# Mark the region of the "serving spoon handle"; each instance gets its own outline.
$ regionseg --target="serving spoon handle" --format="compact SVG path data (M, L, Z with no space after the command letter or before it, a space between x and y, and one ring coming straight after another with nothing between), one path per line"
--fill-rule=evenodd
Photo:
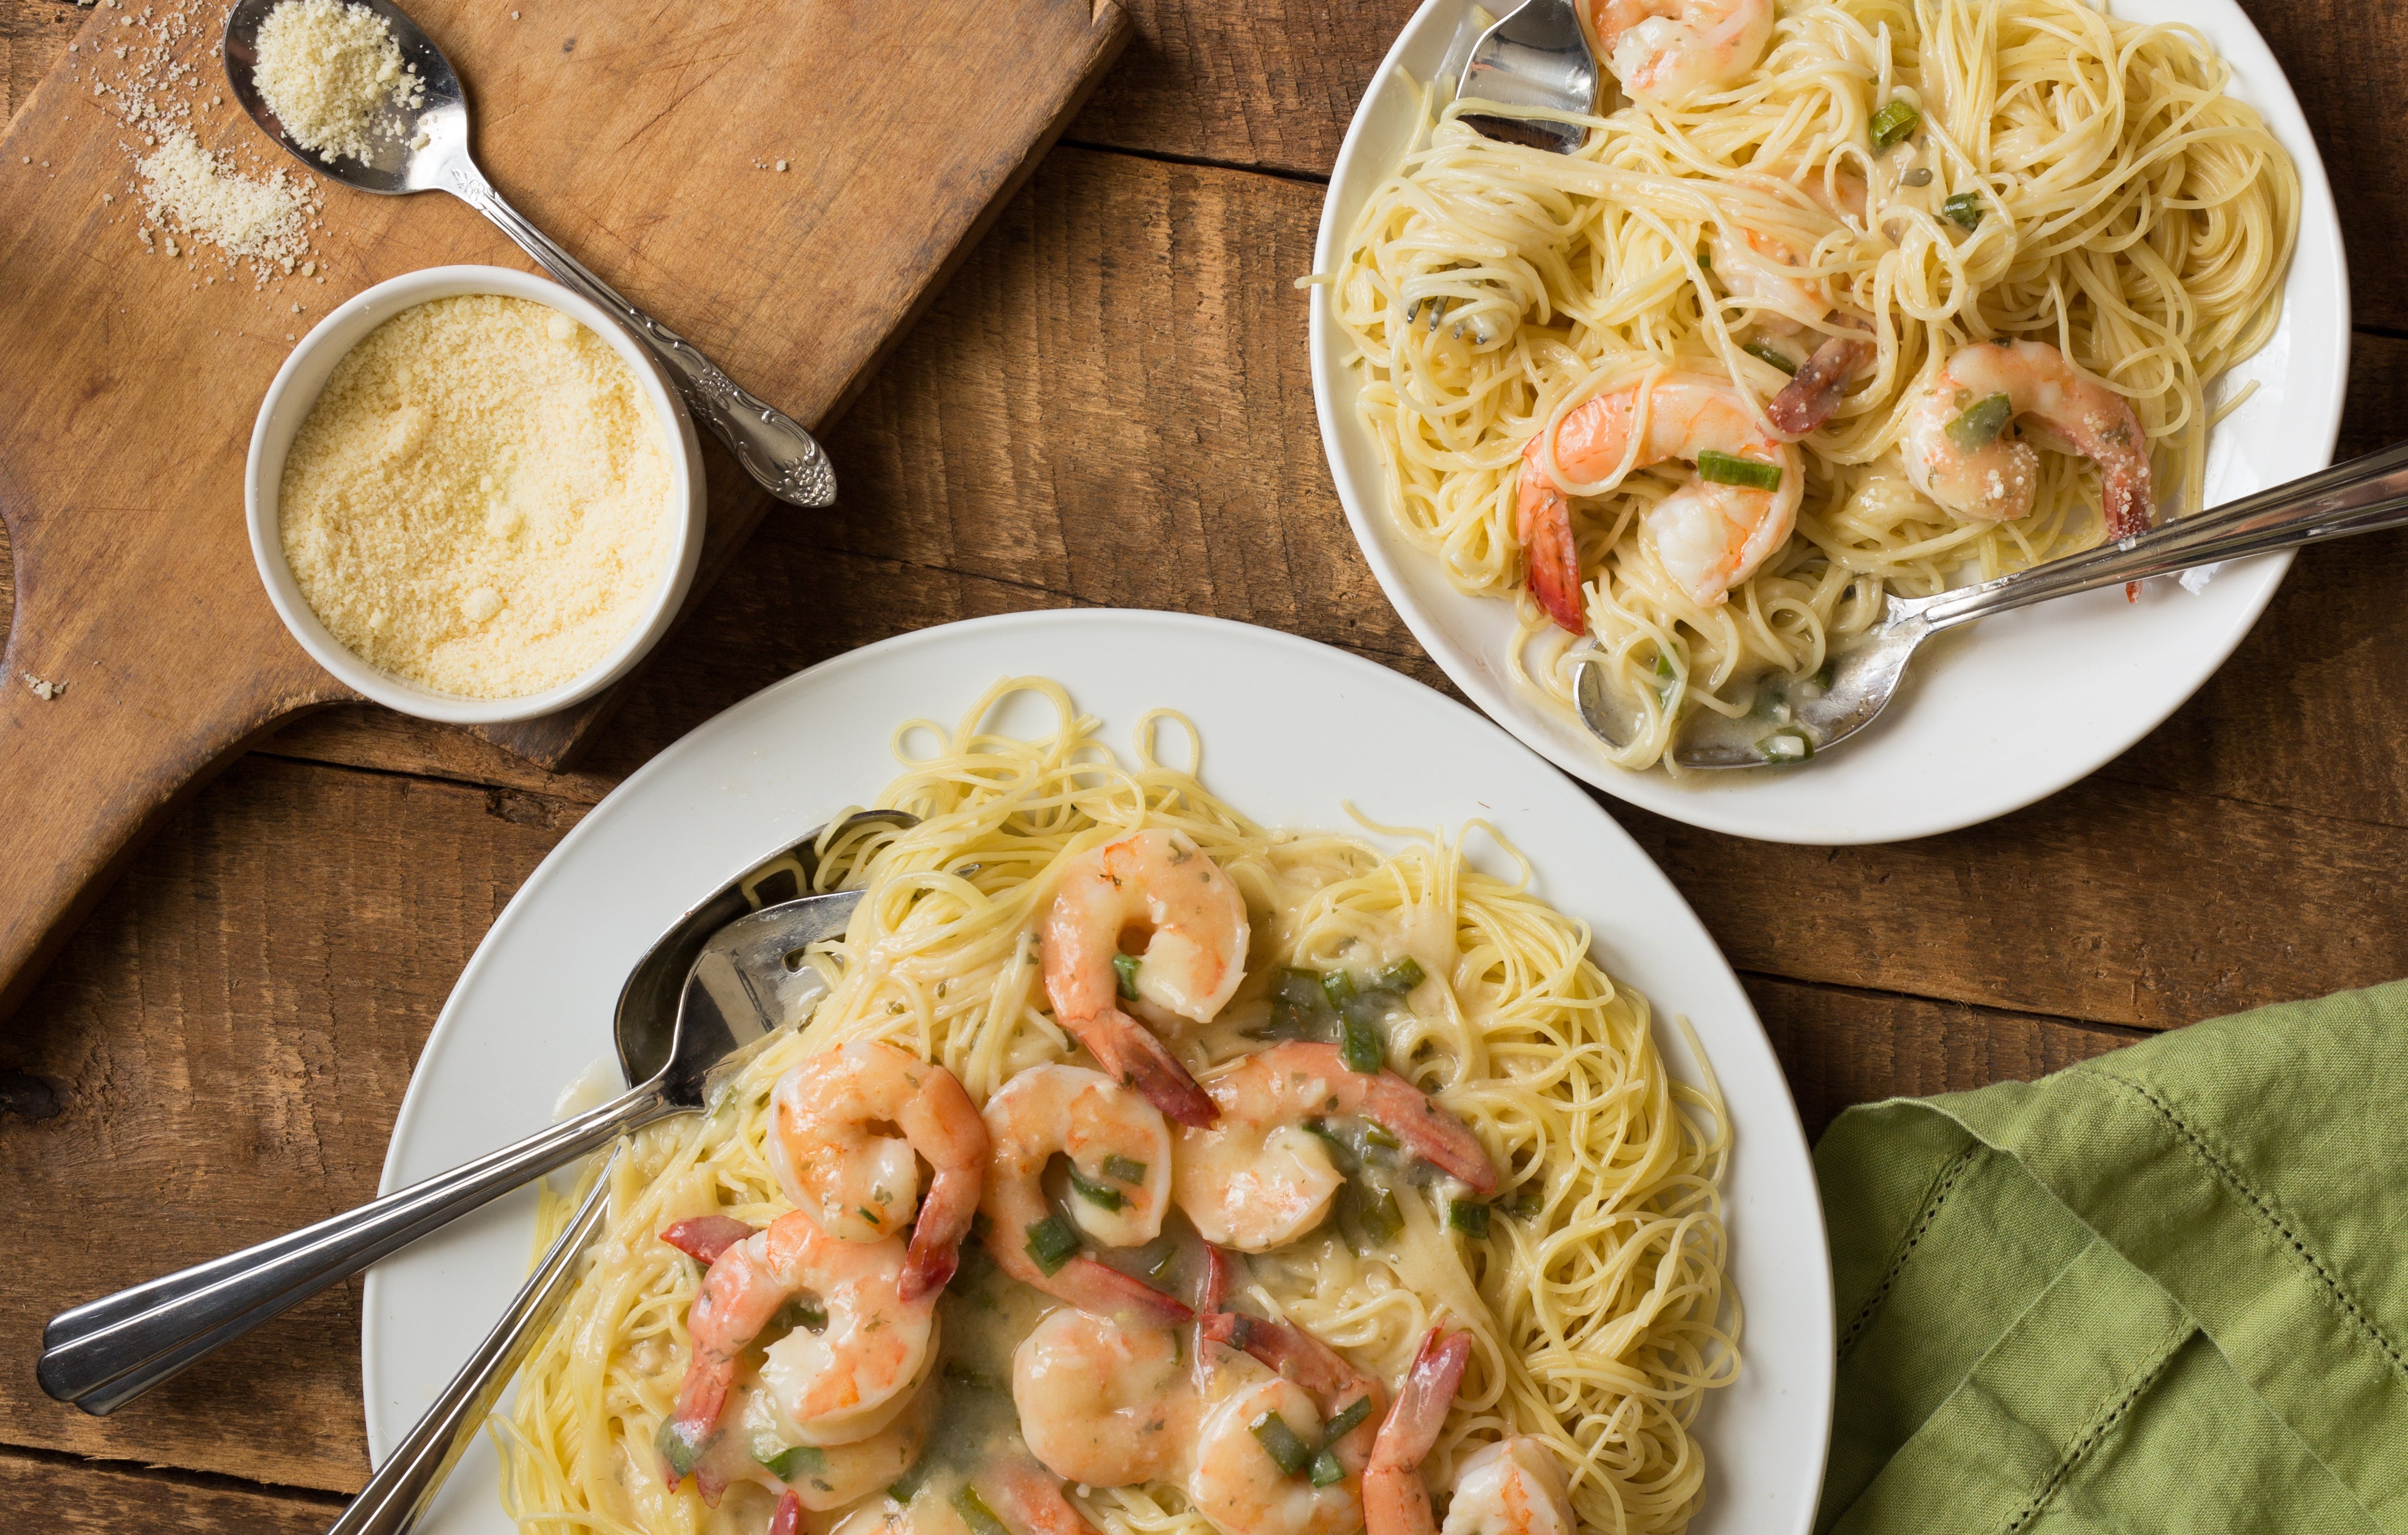
M328 1535L407 1535L436 1493L523 1358L539 1329L546 1325L569 1289L581 1254L601 1227L608 1206L610 1169L607 1161L592 1188L495 1326L353 1501L329 1528Z
M47 1394L99 1416L108 1413L270 1318L494 1198L679 1110L656 1078L612 1100L470 1162L306 1227L64 1312L47 1325L36 1376Z
M2176 519L2124 543L2105 545L2084 554L2046 563L1979 586L1932 598L1921 610L1922 623L1933 633L2007 610L2077 593L2187 570L2200 566L2408 524L2408 443L2401 443L2194 515Z
M835 477L825 454L811 434L791 418L737 384L693 344L624 299L509 204L492 185L462 149L449 155L440 168L437 183L491 220L555 280L604 308L647 343L671 372L688 409L721 439L752 477L780 501L812 508L830 506L836 498Z

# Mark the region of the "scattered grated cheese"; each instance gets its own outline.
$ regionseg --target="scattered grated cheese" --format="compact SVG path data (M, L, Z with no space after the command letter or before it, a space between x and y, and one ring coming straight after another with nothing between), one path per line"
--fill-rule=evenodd
M203 149L187 130L170 129L157 150L138 162L145 198L151 219L195 240L218 246L229 257L273 263L308 251L306 220L310 206L301 188L294 184L280 166L263 179L243 176ZM179 253L176 240L168 237L164 243L170 257Z
M666 437L626 364L594 334L548 306L495 295L466 295L417 305L388 320L340 361L294 441L280 486L280 542L303 595L337 639L373 666L445 692L474 697L519 697L561 684L594 666L635 624L660 578L671 534Z
M283 0L269 14L259 34L255 78L264 102L294 141L331 158L370 159L378 117L389 107L415 107L424 102L423 82L403 61L389 23L372 10L342 0Z

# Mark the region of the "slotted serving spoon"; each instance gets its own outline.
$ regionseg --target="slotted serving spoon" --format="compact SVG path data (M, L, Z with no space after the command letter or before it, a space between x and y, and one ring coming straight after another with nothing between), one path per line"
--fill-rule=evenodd
M675 923L629 973L615 1008L614 1039L629 1092L496 1152L300 1230L66 1311L48 1324L36 1374L48 1395L104 1415L271 1317L496 1197L659 1119L705 1108L722 1073L774 1030L797 1018L825 987L814 969L789 962L797 949L842 931L862 892L808 894L819 832L726 884ZM851 817L838 829L872 821L909 826L915 817L879 810Z
M754 480L780 500L810 508L832 505L837 492L832 469L820 445L802 425L740 387L691 343L625 300L509 205L489 183L470 154L470 115L459 79L446 58L408 14L388 0L348 0L372 11L389 23L404 62L423 84L423 101L412 108L387 101L375 120L368 160L325 157L296 143L262 98L255 78L259 32L280 0L238 0L228 15L222 49L229 87L246 112L270 137L318 173L357 190L391 196L437 189L455 195L495 223L553 279L601 306L654 351L673 378L690 412L716 435Z
M1685 725L1670 754L1684 768L1717 769L1800 764L1856 736L1878 717L1895 694L1916 650L1930 637L1991 615L2071 595L2343 537L2408 525L2408 443L2403 443L2192 516L2176 519L2120 545L2109 545L1974 586L1923 598L1889 597L1884 619L1869 635L1833 661L1820 681L1776 681L1760 690L1756 709L1739 721L1700 710ZM1619 750L1636 737L1638 717L1609 690L1594 651L1574 652L1576 704L1584 724L1606 744Z

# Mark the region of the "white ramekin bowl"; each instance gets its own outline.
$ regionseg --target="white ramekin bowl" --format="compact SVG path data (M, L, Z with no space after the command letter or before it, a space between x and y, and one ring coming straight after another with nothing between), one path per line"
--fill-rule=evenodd
M623 677L667 630L689 589L702 548L707 497L695 425L669 378L654 355L602 308L545 278L493 265L447 265L408 273L373 286L331 311L296 344L269 385L259 410L246 465L245 494L250 543L267 595L288 630L309 655L342 682L372 700L414 716L462 725L538 718L583 700ZM658 581L641 615L613 647L588 670L551 689L526 696L487 700L441 692L374 667L335 638L306 601L287 563L280 536L279 493L289 446L340 359L385 320L414 305L449 296L490 294L530 300L558 309L593 331L628 364L669 441L671 545Z

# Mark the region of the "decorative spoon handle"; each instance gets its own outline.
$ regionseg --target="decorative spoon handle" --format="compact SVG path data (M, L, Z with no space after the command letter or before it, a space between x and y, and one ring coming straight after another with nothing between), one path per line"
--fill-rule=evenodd
M417 1521L523 1359L530 1343L567 1293L580 1255L601 1227L608 1205L610 1167L606 1163L595 1185L494 1328L360 1494L330 1528L327 1535L404 1535Z
M103 1416L277 1314L492 1198L612 1141L620 1135L675 1112L655 1081L502 1149L308 1227L64 1312L47 1325L36 1376L48 1395Z
M2317 541L2408 524L2408 443L2402 443L2189 517L2175 519L2122 545L2107 545L2080 555L2042 565L1931 601L1919 615L1932 631L2056 597Z
M553 278L605 308L651 346L675 378L689 410L727 446L748 473L777 498L795 505L818 508L833 504L836 495L835 477L822 447L801 424L741 388L690 342L630 304L508 203L463 151L444 165L442 185L494 222Z

